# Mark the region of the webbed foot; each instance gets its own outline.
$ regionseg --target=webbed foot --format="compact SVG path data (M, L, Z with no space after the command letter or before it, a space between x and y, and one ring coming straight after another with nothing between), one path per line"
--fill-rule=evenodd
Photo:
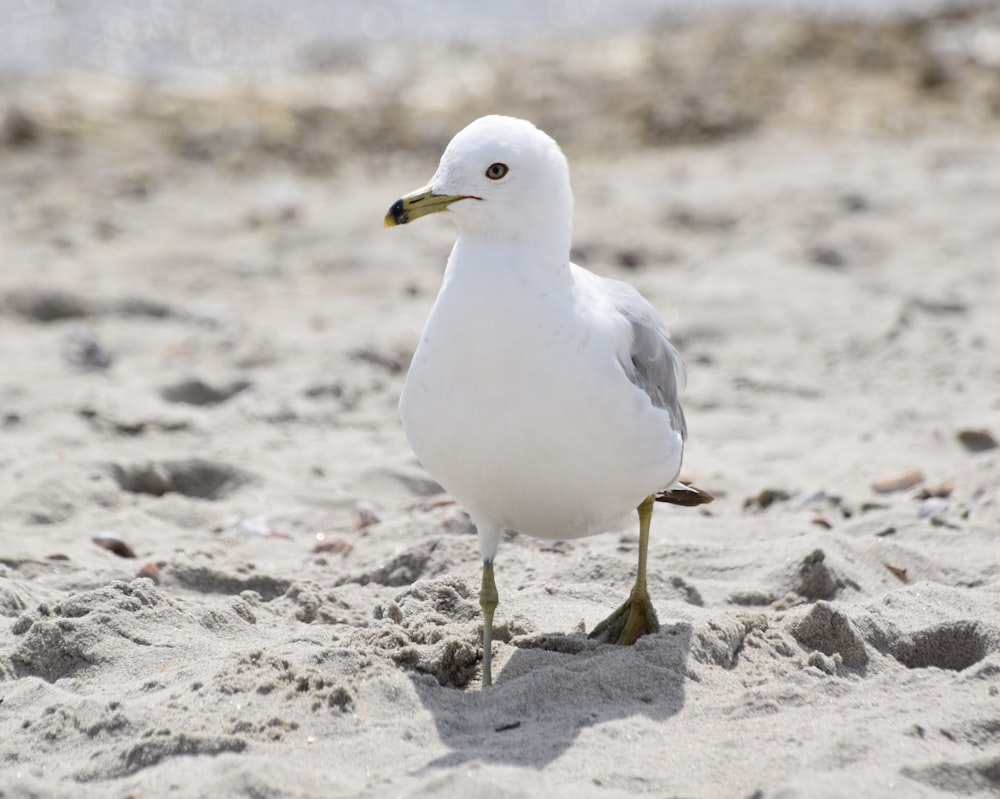
M660 626L658 619L647 592L637 586L632 591L628 600L603 621L596 626L588 637L602 642L620 645L633 645L641 636L657 632Z

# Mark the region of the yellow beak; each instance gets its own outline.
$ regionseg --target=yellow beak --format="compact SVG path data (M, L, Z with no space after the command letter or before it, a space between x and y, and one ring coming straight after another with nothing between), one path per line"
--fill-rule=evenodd
M409 193L393 203L384 219L384 226L389 227L406 224L420 217L446 210L452 203L465 199L481 199L470 195L446 195L434 194L428 186Z

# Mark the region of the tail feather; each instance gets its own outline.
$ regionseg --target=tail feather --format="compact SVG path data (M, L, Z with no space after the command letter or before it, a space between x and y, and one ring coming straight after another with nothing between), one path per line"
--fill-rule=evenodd
M669 488L659 492L654 497L656 501L683 506L692 507L710 503L716 499L713 495L692 485L678 482Z

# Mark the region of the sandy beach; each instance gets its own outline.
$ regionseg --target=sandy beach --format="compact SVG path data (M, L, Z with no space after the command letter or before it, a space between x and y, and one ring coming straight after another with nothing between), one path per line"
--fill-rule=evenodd
M361 51L309 51L299 69L257 80L155 80L86 71L0 78L0 797L741 797L745 799L996 796L1000 794L1000 59L997 12L969 7L920 18L862 22L760 14L690 17L642 32L593 37L571 49L536 41L515 48L384 44ZM639 541L635 525L567 544L509 534L499 548L494 688L480 691L479 546L468 518L416 461L402 434L396 402L456 231L444 216L383 231L388 205L428 179L453 132L491 111L529 118L558 139L570 160L576 203L574 261L634 285L661 311L690 370L684 404L690 431L683 474L718 497L703 509L657 507L650 551L650 587L663 629L630 647L597 646L585 634L628 594Z

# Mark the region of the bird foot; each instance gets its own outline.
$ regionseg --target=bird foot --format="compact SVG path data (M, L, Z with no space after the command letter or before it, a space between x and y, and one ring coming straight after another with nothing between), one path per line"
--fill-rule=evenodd
M631 593L629 599L606 619L597 625L588 637L601 642L622 645L633 645L641 636L659 631L658 619L647 592L636 587Z

